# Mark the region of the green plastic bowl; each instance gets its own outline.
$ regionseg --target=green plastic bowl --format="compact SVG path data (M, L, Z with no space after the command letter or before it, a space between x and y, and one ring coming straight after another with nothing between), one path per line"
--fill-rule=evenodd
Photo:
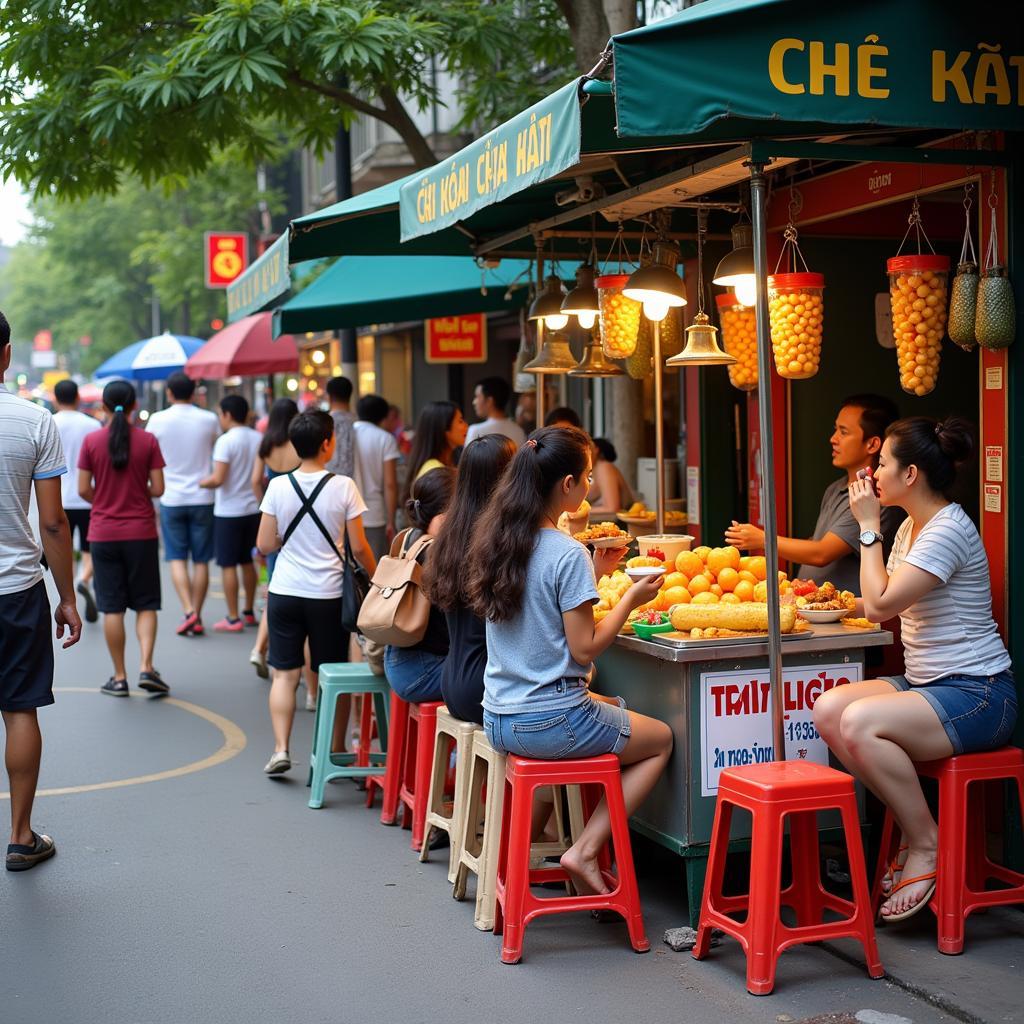
M649 639L654 635L673 631L674 628L670 621L657 625L650 625L637 622L632 624L635 635L643 639Z

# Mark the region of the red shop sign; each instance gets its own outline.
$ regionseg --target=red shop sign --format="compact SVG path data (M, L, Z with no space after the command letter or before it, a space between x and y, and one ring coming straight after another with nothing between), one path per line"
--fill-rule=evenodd
M204 259L205 267L205 282L207 288L226 288L239 277L248 265L248 235L244 233L206 232L204 237L205 241Z
M428 363L481 363L487 361L487 322L485 313L429 319L425 323L425 358Z

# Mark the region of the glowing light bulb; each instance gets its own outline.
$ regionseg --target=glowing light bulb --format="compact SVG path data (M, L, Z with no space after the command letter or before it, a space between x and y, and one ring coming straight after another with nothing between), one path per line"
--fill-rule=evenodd
M560 314L552 314L544 317L544 322L546 327L551 330L560 330L566 326L568 322L568 314Z
M580 327L586 330L592 329L597 317L597 313L593 311L581 311L577 314Z
M318 365L323 364L326 360L326 354L321 350L314 350L311 355L312 362Z
M755 305L757 296L756 281L753 275L737 279L733 287L739 303L745 306L751 306Z
M294 378L289 378L286 383L286 387L288 391L293 392L297 391L298 387L298 381Z
M664 299L651 297L646 299L643 303L643 312L647 319L654 322L659 322L665 319L670 308L667 295Z

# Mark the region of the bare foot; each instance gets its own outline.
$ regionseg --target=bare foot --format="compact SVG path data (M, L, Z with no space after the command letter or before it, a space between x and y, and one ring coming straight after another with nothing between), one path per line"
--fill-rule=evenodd
M561 867L570 875L579 895L606 894L610 891L604 881L600 868L596 859L586 859L577 851L576 847L572 847L561 856L560 861Z
M934 883L934 877L926 877L921 881L903 885L902 881L897 883L896 890L885 902L881 909L882 919L904 913L919 903ZM909 852L903 868L901 879L908 880L933 874L936 870L937 854L935 849L921 850L912 848Z
M904 867L909 847L906 845L900 845L897 853L889 867L880 884L880 887L883 894L888 895L892 888L899 883Z

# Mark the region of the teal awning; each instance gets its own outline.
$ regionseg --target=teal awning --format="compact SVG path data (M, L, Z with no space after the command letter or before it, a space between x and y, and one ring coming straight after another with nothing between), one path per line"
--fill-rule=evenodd
M831 5L815 0L705 0L666 20L614 37L614 83L618 133L624 137L698 136L727 121L734 139L764 134L767 126L777 137L794 125L900 127L928 129L1021 131L1024 127L1024 20L994 6L976 8L959 0L861 0L857 4Z
M235 322L253 313L265 310L277 299L289 291L291 284L289 262L288 237L286 233L280 237L245 270L226 290L228 323Z
M376 257L340 258L313 283L274 313L274 334L299 333L481 312L516 311L527 302L532 264L526 261L504 260L495 268L482 269L471 257L417 256ZM563 264L559 269L564 277L570 277L576 265Z

